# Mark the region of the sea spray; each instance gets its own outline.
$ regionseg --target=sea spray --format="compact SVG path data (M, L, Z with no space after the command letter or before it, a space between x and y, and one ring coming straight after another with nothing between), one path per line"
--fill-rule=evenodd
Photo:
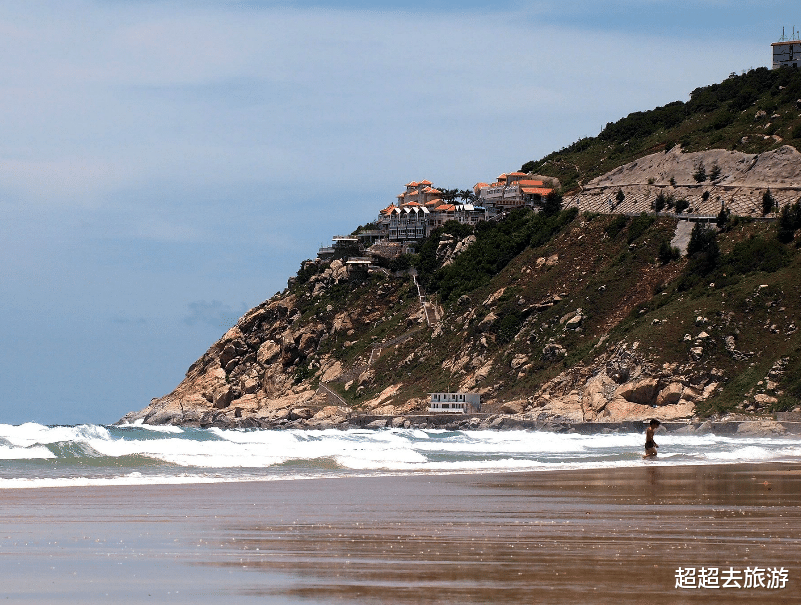
M644 436L635 432L588 435L530 431L462 431L403 429L367 430L246 430L206 429L139 425L105 426L94 425L50 426L29 423L17 426L0 425L0 488L216 482L420 473L481 473L535 471L632 466L647 464L691 464L696 465L745 462L798 462L801 458L801 436L760 438L664 434L659 437L660 455L656 460L643 461L641 457Z

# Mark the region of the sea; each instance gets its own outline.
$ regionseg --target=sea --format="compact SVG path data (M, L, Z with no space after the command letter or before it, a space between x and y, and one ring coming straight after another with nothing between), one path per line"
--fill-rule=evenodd
M801 462L801 434L788 437L732 437L712 435L657 434L659 457L643 461L644 434L635 432L587 435L531 431L454 431L430 429L270 430L247 429L189 428L135 424L118 426L93 425L55 426L28 423L0 426L0 489L80 486L173 484L306 479L385 475L520 472L658 465L701 465L751 462Z

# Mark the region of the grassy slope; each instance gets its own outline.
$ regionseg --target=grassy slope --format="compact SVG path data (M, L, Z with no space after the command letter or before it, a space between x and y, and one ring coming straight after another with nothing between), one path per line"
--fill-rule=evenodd
M608 124L598 136L582 139L537 161L530 161L522 166L522 170L559 178L566 192L637 158L681 144L683 151L697 151L720 148L758 154L787 143L801 149L801 108L796 104L801 97L801 71L792 69L771 70L760 68L739 76L733 76L719 84L696 89L687 103L677 101L650 111L633 113L617 122ZM756 113L763 110L767 115L757 121ZM780 141L769 135L776 135Z
M613 216L579 216L563 213L560 229L539 245L526 246L488 279L475 282L474 266L485 254L480 243L465 253L463 281L478 285L456 298L446 299L445 331L434 339L429 329L418 330L403 342L386 350L373 366L376 376L360 395L344 390L344 381L334 387L356 407L391 384L403 383L399 400L425 396L427 392L456 386L482 362L494 360L490 374L480 386L494 386L491 395L501 401L528 397L545 381L577 363L588 363L605 348L595 346L606 333L610 343L638 341L654 364L688 365L694 337L704 330L709 334L703 358L688 371L710 373L720 370L727 377L722 391L699 411L706 413L733 410L748 395L766 391L765 376L778 358L789 356L791 368L801 363L801 332L792 332L791 325L801 314L801 257L796 246L777 243L773 224L743 223L719 236L721 255L718 264L704 276L688 259L663 264L656 260L660 243L671 237L675 224L672 219L620 219ZM304 321L326 321L346 308L355 317L353 334L329 339L320 347L320 354L328 353L361 372L373 343L399 336L418 326L408 318L420 309L410 278L376 276L356 287L337 286L313 303L306 294ZM791 409L798 405L801 391L793 386L796 375L788 371L783 384L786 392L774 409ZM580 332L565 330L559 319L581 307L586 318ZM552 340L568 350L567 358L551 363L542 358L543 347ZM783 262L766 266L738 262L744 257L767 258L766 249L781 251ZM754 356L738 362L725 349L724 338L734 335L738 351L753 352ZM509 365L515 355L527 355L531 366L523 376ZM535 304L559 294L562 300L547 309L535 310ZM557 255L559 260L553 267L538 266L537 259ZM520 237L527 227L521 220L509 238ZM502 288L506 289L497 301L485 305L485 300ZM481 323L491 311L497 318L492 324ZM426 276L433 286L440 268ZM699 315L709 321L696 326Z
M435 232L421 247L421 254L412 258L423 284L446 306L445 331L433 339L430 330L420 330L396 346L388 348L373 365L376 375L359 395L341 385L332 385L356 407L390 384L404 383L399 399L424 396L428 391L452 388L484 361L495 360L483 386L492 385L497 399L522 398L574 363L589 363L601 349L595 346L608 333L609 342L638 341L656 364L687 365L693 340L702 330L710 334L703 357L691 371L723 370L725 387L699 411L709 413L734 409L748 395L766 391L765 375L779 357L790 358L775 409L791 409L801 401L801 332L792 332L793 319L801 316L801 259L796 246L777 244L773 226L745 222L719 236L721 256L715 267L702 270L687 258L663 265L656 260L659 245L671 237L675 225L670 219L625 219L621 217L563 215L548 219L519 212L500 224L483 224L475 231L479 240L448 269L440 268L434 254L442 232ZM566 190L644 155L679 144L688 151L722 147L755 154L784 144L801 145L801 71L760 69L693 92L689 103L676 102L648 112L638 112L607 126L602 133L523 166L523 170L559 177ZM409 318L420 308L410 279L374 275L360 285L337 285L315 300L303 283L293 288L300 296L304 323L332 321L334 315L346 309L354 320L353 333L333 336L300 368L297 376L315 382L314 361L329 353L354 370L345 379L358 377L375 343L394 338L417 327ZM565 331L559 319L581 307L586 317L581 332ZM548 363L541 356L547 342L556 341L568 350L566 359ZM725 350L724 337L735 336L737 349L754 355L738 362ZM531 366L523 376L509 366L515 355L528 355ZM556 295L563 299L548 309L532 311L532 305ZM556 255L560 260L552 267L537 267L537 259ZM781 263L761 264L747 259L782 256ZM466 236L469 228L453 225L449 229L459 238ZM499 300L484 306L489 295L506 288ZM491 311L498 318L489 325L482 321ZM699 315L709 321L696 326ZM756 121L759 110L767 114Z

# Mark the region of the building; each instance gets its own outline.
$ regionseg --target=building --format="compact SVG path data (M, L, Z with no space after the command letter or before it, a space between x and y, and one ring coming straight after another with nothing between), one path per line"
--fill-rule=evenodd
M456 392L458 393L430 393L429 413L475 413L479 412L481 407L480 394L474 393Z
M415 241L425 238L436 228L451 220L473 225L486 218L486 211L484 207L472 204L462 204L445 202L441 197L442 192L432 186L428 180L418 182L414 181L407 184L405 192L397 196L398 202L380 211L376 225L383 239L392 242L408 242L411 247Z
M781 39L779 41L772 44L772 68L775 69L782 67L789 67L798 68L801 61L801 40L799 40L800 33L794 31L791 39L787 39L783 32Z
M491 217L497 216L518 207L539 207L552 189L546 187L544 181L531 179L526 173L517 172L503 174L497 177L496 181L492 184L478 183L474 186L474 191L478 197L480 205L486 208L487 214Z

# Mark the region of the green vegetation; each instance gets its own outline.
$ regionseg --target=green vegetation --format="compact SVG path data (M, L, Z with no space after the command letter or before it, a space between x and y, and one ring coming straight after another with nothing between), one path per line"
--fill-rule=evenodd
M566 191L647 154L672 149L678 141L685 152L719 148L759 154L786 144L801 147L801 118L795 101L801 97L801 74L800 70L758 68L738 76L734 74L723 82L694 90L688 102L677 101L649 111L635 112L613 123L609 123L597 137L584 138L539 160L525 163L521 170L558 178ZM699 166L695 176L699 183L720 178L720 168L714 166L710 169ZM782 141L773 138L765 135L778 135ZM764 129L770 121L770 129Z
M797 202L791 206L786 206L781 209L777 226L777 239L783 243L790 243L795 238L795 233L801 226L801 202Z
M450 233L460 238L470 234L472 230L469 226L459 225L458 229L449 223L434 231L420 246L420 252L415 264L420 280L431 293L438 293L443 304L454 302L459 296L483 286L507 266L510 261L528 247L542 246L574 219L578 213L575 208L555 214L538 213L522 208L512 211L505 220L480 222L475 228L476 241L449 266L438 268L436 252L441 236Z

